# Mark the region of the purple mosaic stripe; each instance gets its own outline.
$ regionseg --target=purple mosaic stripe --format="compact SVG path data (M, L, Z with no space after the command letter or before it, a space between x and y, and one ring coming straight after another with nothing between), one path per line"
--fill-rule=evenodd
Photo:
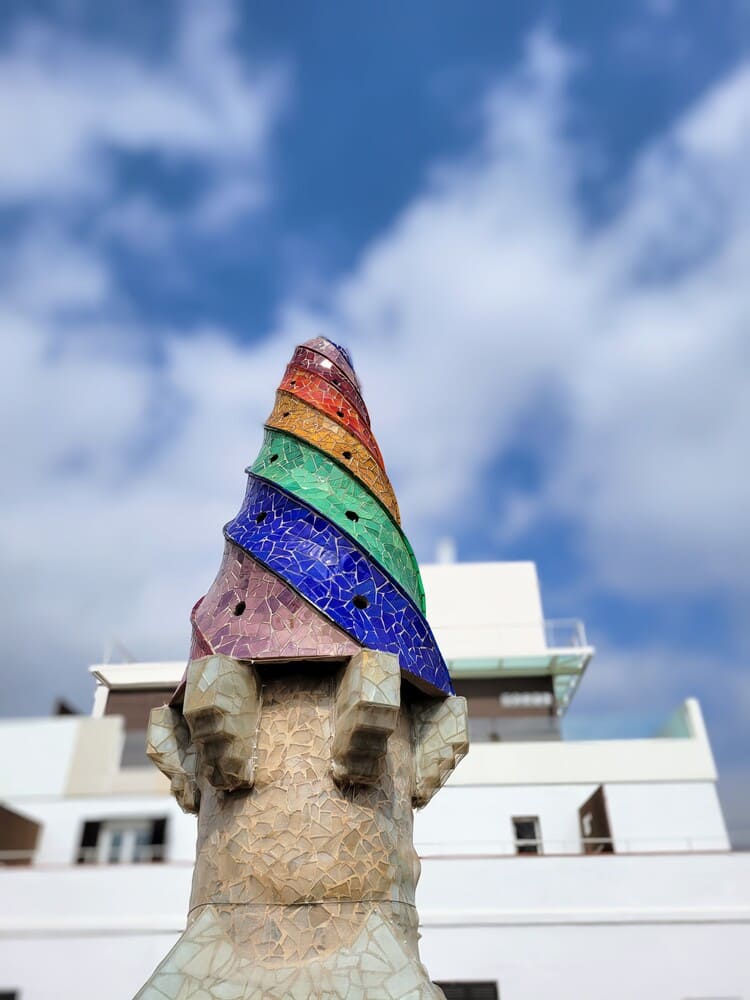
M242 660L249 659L256 660L351 656L360 648L358 643L338 628L285 583L236 545L227 541L220 569L214 582L205 597L195 609L193 620L194 627L214 652Z
M364 647L398 654L401 668L407 678L429 693L452 694L453 690L448 671L428 624L419 610L351 539L325 518L272 484L250 475L244 503L239 515L225 527L225 535L284 580L326 616Z
M361 393L361 386L348 353L343 348L339 347L329 340L321 336L307 341L302 346L317 352L330 360L342 370Z

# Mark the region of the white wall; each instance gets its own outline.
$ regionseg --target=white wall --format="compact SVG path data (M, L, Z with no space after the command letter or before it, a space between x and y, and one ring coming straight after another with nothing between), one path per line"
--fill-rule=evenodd
M461 563L442 565L424 565L421 569L425 591L428 619L445 658L497 657L512 654L538 653L546 647L541 599L535 563L529 562L510 562L506 563Z
M418 896L422 925L422 956L434 980L494 980L499 982L501 1000L662 1000L747 998L750 979L750 854L723 854L507 858L494 860L425 861Z
M595 789L595 784L475 787L446 786L425 809L415 815L415 844L420 855L513 853L511 817L515 816L539 815L544 853L577 853L581 850L577 810ZM688 782L676 784L605 785L609 810L617 851L726 850L729 846L719 803L713 784ZM15 797L5 800L8 806L41 823L42 829L36 864L68 864L75 860L84 820L132 816L149 818L168 817L167 856L172 861L193 862L196 833L196 817L184 814L170 796L165 795L100 796L58 799Z
M750 854L708 854L425 860L418 898L422 922L422 956L434 980L494 979L500 983L501 1000L679 1000L686 998L747 998L750 981ZM130 1000L184 927L192 866L170 865L0 870L0 988L21 987L22 1000Z
M578 809L599 786L590 783L568 785L446 786L425 809L417 813L415 819L415 842L420 855L452 854L514 853L512 816L539 816L544 853L578 853L581 849ZM662 783L643 782L628 784L605 784L605 793L616 851L632 852L704 850L729 850L729 842L716 790L713 782L682 782Z
M131 1000L177 940L178 933L134 934L116 937L92 931L83 936L38 936L7 939L0 937L0 990L18 990L20 1000Z
M542 927L467 928L460 931L450 928L426 928L420 943L421 957L434 981L477 980L498 982L500 1000L747 1000L750 969L747 957L748 924L697 923L655 927L649 925Z
M468 754L449 779L449 785L476 785L554 783L559 784L670 781L716 781L717 774L709 742L702 727L693 736L681 738L628 739L532 742L473 743ZM697 703L690 699L685 703L691 714L700 713Z
M605 792L616 851L729 850L730 844L715 784L711 782L606 784Z
M73 793L100 794L109 790L118 768L123 736L123 720L118 717L95 719L84 716L63 716L54 718L3 720L0 724L0 799L16 796L59 796Z
M451 854L515 853L511 820L513 816L539 816L544 851L550 853L580 853L580 835L578 823L578 808L595 789L597 785L539 785L531 787L518 786L462 787L446 786L425 809L415 815L415 844L420 855Z
M422 958L434 980L493 980L499 983L501 1000L747 1000L750 969L746 960L748 925L699 924L663 926L655 933L653 926L607 927L505 927L500 934L487 928L468 928L459 932L451 928L426 928L420 944ZM177 933L135 934L117 938L93 932L85 937L26 938L12 941L0 939L0 989L19 988L22 1000L131 1000L175 942Z
M0 796L25 795L63 795L67 779L69 766L77 739L80 720L76 717L60 717L52 719L28 719L4 720L0 726Z

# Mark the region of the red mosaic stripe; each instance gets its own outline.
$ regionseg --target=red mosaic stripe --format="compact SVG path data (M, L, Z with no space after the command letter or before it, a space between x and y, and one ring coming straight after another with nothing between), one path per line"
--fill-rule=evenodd
M314 372L331 384L341 392L357 410L366 425L370 427L370 417L363 399L357 387L350 379L346 373L327 357L318 352L303 345L296 348L290 363L300 368Z
M381 468L385 468L383 459L373 434L358 412L340 391L316 374L290 364L278 389L297 397L322 412L350 432L363 444L376 460Z

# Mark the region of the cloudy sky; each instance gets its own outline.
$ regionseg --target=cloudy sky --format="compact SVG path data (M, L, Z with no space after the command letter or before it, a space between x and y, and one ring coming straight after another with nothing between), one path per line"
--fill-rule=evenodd
M210 583L222 552L221 525L236 512L277 382L293 344L322 333L351 348L417 555L429 562L439 537L453 536L462 559L534 559L539 565L547 617L581 616L598 653L571 712L665 715L688 694L701 697L723 777L722 791L733 828L750 825L750 632L746 611L750 594L750 279L750 7L741 2L525 3L410 1L301 3L45 3L5 0L0 18L0 424L4 465L0 528L5 644L2 714L44 714L59 695L88 710L92 691L86 668L117 641L139 659L182 658L188 649L188 609Z

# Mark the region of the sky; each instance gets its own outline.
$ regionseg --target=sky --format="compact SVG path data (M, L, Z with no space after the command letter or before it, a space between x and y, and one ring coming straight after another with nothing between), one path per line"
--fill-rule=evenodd
M222 551L221 526L235 514L283 368L295 344L322 334L350 348L410 538L421 561L432 561L440 538L453 537L461 560L535 560L548 618L581 617L597 652L570 715L609 712L648 718L666 716L688 695L700 697L722 777L720 789L734 840L750 842L750 529L750 280L750 7L747 2L538 3L431 0L263 4L226 0L112 4L5 0L0 15L0 427L4 472L0 501L0 575L5 643L0 714L45 715L59 696L88 711L93 693L87 664L128 653L143 661L187 656L189 608L212 582Z

